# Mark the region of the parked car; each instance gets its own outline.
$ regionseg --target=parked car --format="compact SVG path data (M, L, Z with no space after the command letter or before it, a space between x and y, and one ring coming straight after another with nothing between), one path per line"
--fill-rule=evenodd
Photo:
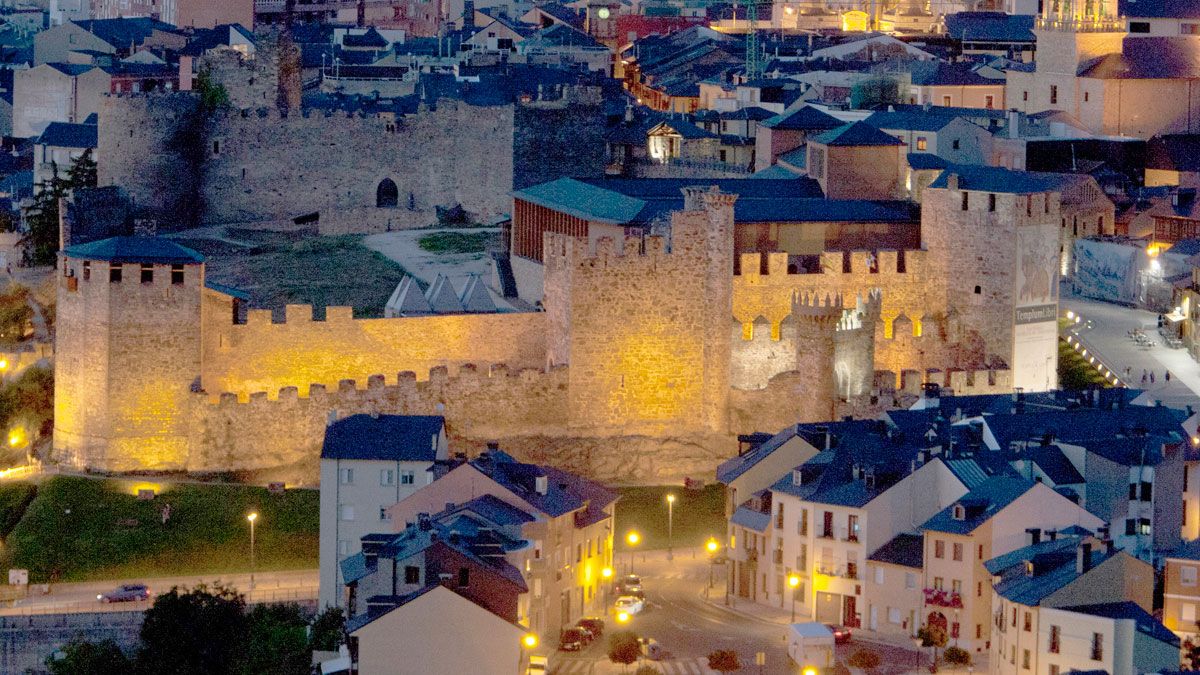
M603 619L596 617L586 617L581 619L577 622L577 626L587 631L591 634L593 639L597 639L603 635L605 624Z
M616 588L617 595L635 595L642 592L642 581L639 575L630 574L622 577L617 581Z
M577 627L566 628L561 634L560 639L559 650L566 651L580 651L587 644L588 640L586 632L582 629Z
M639 642L641 647L641 652L647 659L656 661L670 658L670 652L653 638L639 638Z
M615 604L615 608L617 612L625 612L631 615L639 614L644 608L644 601L636 596L626 595L618 598Z
M114 590L107 593L97 594L97 600L104 603L145 601L150 599L150 593L148 587L143 584L126 584L118 587Z
M833 624L825 624L828 629L833 633L835 644L844 644L850 642L852 635L852 631L849 627Z

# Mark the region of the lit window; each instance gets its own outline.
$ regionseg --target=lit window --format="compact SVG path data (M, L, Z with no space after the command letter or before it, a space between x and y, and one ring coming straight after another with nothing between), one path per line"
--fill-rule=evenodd
M917 137L916 146L918 151L923 151L927 150L927 139L924 137Z

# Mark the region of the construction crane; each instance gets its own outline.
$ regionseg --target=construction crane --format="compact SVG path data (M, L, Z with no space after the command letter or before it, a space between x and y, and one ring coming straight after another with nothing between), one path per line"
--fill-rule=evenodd
M764 66L762 50L759 39L757 27L759 2L764 0L746 0L746 14L748 25L748 29L745 40L746 77L748 81L761 78Z

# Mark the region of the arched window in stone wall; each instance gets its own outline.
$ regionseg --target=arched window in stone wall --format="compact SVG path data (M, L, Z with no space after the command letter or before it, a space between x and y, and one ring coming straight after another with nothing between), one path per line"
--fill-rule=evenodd
M376 193L376 206L382 208L393 208L398 206L398 189L396 184L389 178L385 178L379 183Z

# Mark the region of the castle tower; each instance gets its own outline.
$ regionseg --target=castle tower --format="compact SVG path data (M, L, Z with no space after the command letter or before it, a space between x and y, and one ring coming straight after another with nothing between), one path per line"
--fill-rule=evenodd
M726 429L731 377L732 336L728 328L732 315L732 264L734 252L734 206L738 195L722 193L714 186L708 189L685 188L685 209L694 208L702 209L707 219L707 227L703 234L704 248L703 252L704 304L700 309L703 315L704 363L703 397L705 417L713 429L722 430Z
M61 252L58 259L54 457L71 466L105 471L176 470L187 467L187 431L190 389L201 372L201 300L204 283L204 260L199 253L157 237L121 236L71 247Z
M1036 72L1016 79L1016 87L1010 86L1011 93L1022 92L1021 101L1011 102L1030 113L1046 110L1062 110L1080 118L1080 101L1082 94L1078 89L1077 69L1081 63L1093 58L1122 51L1122 41L1126 34L1124 23L1118 15L1116 0L1045 0L1042 11L1036 18L1034 31L1037 51Z
M845 307L841 296L798 294L793 295L790 319L796 325L796 371L802 374L804 380L810 383L811 409L815 419L834 419L836 415L835 409L838 396L838 385L835 367L837 353L836 334L843 317Z

